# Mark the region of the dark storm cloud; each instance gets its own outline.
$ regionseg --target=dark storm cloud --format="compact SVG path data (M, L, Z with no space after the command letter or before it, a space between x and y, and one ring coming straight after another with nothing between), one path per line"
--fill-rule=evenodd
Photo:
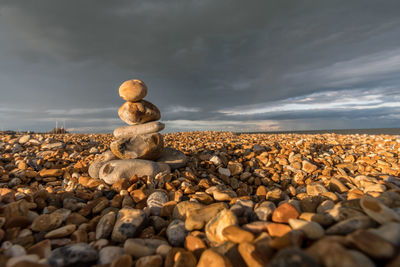
M381 95L394 94L400 90L397 86L400 81L400 19L398 12L400 5L398 1L187 1L67 1L40 0L36 1L0 1L0 91L1 127L10 128L49 127L57 120L67 120L71 128L85 130L108 130L123 123L118 120L117 109L122 102L117 95L117 87L125 79L139 77L146 82L150 90L147 98L159 107L165 120L175 129L201 129L212 128L231 129L243 127L297 127L295 122L313 128L324 127L326 119L337 120L341 127L352 127L357 120L362 121L366 118L376 119L376 113L384 112L387 124L398 123L397 117L390 119L388 115L395 116L399 109ZM374 108L367 107L377 101L361 101L356 94L369 95L372 90L381 104ZM289 106L290 103L316 104L325 103L325 107L312 106L319 111L304 110L304 106ZM346 105L346 98L353 97L354 101ZM329 105L341 103L340 108ZM372 124L363 122L367 128ZM354 105L360 109L354 112Z

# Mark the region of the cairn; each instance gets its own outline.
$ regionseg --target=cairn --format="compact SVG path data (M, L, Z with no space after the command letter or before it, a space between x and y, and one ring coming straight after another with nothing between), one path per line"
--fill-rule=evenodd
M172 169L183 167L186 165L186 156L180 151L170 148L164 148L164 143L162 135L158 132L165 128L164 124L160 122L161 114L158 108L153 104L143 99L147 94L147 87L144 82L134 79L123 82L119 89L119 96L126 101L119 109L118 112L120 119L129 125L115 129L113 133L116 139L110 144L110 150L108 150L95 159L89 168L89 175L93 178L99 178L103 180L108 184L112 184L122 178L129 179L132 175L143 176L145 175L153 177L161 172L168 172Z

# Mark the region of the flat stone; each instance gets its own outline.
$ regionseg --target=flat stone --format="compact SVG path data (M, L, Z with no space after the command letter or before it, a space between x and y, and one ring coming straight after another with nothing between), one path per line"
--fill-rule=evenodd
M283 203L274 210L272 217L272 221L277 222L284 223L288 223L289 219L296 219L299 217L299 213L297 209L292 205L288 203Z
M61 214L43 214L36 217L31 226L31 230L38 232L46 232L50 230L52 230L59 227L62 223L63 218Z
M318 183L307 184L307 194L311 196L317 196L324 193L328 192L328 191L322 184Z
M195 210L204 207L204 205L196 202L190 201L182 201L175 205L173 211L172 215L173 219L177 219L185 221L187 212L191 210Z
M53 238L60 238L68 236L72 234L76 229L76 225L72 224L70 224L51 231L46 234L45 237L46 238L52 239Z
M305 220L308 221L312 221L317 223L324 227L332 225L334 223L334 219L326 213L322 214L306 212L300 214L299 219Z
M366 229L374 225L371 219L366 216L359 216L357 217L349 218L339 222L333 225L326 230L326 234L333 235L343 235L351 233L359 229Z
M361 251L372 258L377 259L388 259L392 258L395 254L396 250L392 244L381 237L374 234L366 230L357 230L357 231L347 236L347 239L350 241Z
M148 239L134 238L130 238L125 241L124 245L124 249L127 254L131 255L136 258L147 256L155 254L158 248L163 245L169 245L166 241L158 239Z
M121 159L143 159L154 160L158 158L163 150L164 146L163 138L161 134L157 133L151 133L149 134L144 134L132 136L128 138L121 138L116 140L111 143L110 148L113 154L117 157Z
M133 80L128 80L122 83L119 88L119 96L123 99L127 101L135 102L140 100L144 98L147 94L147 87L143 81L136 79L131 79Z
M137 135L153 133L159 132L165 128L165 124L158 121L152 121L154 122L150 122L142 124L129 126L123 126L115 129L113 133L113 135L117 138L128 138L132 136Z
M115 212L110 212L106 214L99 220L99 221L96 227L95 236L96 240L104 238L107 239L110 235L111 234L115 224L116 216Z
M175 254L174 258L175 262L174 264L174 267L196 267L197 260L195 256L192 252L186 251L179 251Z
M167 194L161 191L156 191L149 195L147 199L147 206L150 210L151 215L160 216L163 205L169 200Z
M166 146L157 160L157 162L164 163L168 164L171 168L172 169L177 169L185 167L187 163L187 156L182 152L176 149L167 147Z
M48 263L52 266L60 267L65 266L70 266L78 264L84 265L90 265L96 263L98 258L98 254L96 250L86 243L76 243L78 244L68 245L63 247L57 248L52 251L50 256L48 259Z
M317 171L317 166L313 164L306 160L303 160L302 163L302 170L308 173L311 173L315 171L316 169Z
M237 196L236 192L230 189L226 189L220 190L216 189L218 190L213 191L213 198L218 201L229 201L236 197L238 197Z
M200 238L195 236L189 235L187 235L185 239L184 247L188 250L193 252L202 251L206 249L207 249L207 247L203 240Z
M111 267L121 267L132 266L133 261L131 256L126 254L125 254L123 255L122 255L118 258L113 261L110 266Z
M114 226L111 238L115 242L122 242L129 238L137 236L144 226L146 220L146 216L143 210L127 208L122 208L124 209L119 210L117 217L116 222Z
M107 150L107 151L103 153L96 157L96 158L90 165L88 169L88 174L89 172L90 177L97 179L99 178L99 173L100 169L103 165L109 161L116 159L118 158L109 150Z
M51 244L50 240L46 239L45 239L33 245L27 249L27 254L35 254L39 256L39 258L46 258L50 256L51 252Z
M309 222L304 220L294 219L289 219L289 225L290 225L292 229L302 231L308 239L314 240L322 238L324 235L324 230L318 223L314 222Z
M197 229L199 230L203 228L206 223L207 223L214 217L222 210L227 208L227 205L224 203L215 203L207 206L202 207L195 209L188 209L186 213L186 215L185 226L188 231L191 231Z
M400 223L389 222L389 223L382 225L378 228L374 228L367 230L383 238L389 242L396 246L400 246Z
M39 172L39 174L40 176L45 178L48 177L57 177L63 175L63 170L59 169L44 169Z
M237 217L236 217L232 211L225 209L221 211L206 224L205 229L206 237L207 235L208 240L214 243L219 244L223 243L226 239L223 235L222 233L223 229L231 225L237 225L238 223Z
M113 160L108 162L101 167L99 174L100 179L104 180L108 184L112 184L122 178L128 179L134 175L136 175L139 177L145 176L155 177L158 173L163 172L170 172L170 168L168 165L161 163L157 163L152 161L139 159L127 159L125 160Z
M301 247L305 236L304 232L303 232L299 230L293 230L280 237L277 237L271 240L268 244L271 248L278 250L289 247Z
M246 231L235 225L231 225L223 229L222 234L226 239L232 242L237 243L248 242L252 242L254 239L254 235L250 232Z
M273 267L284 267L290 266L290 267L294 266L309 267L316 267L320 266L312 257L305 252L301 250L298 248L286 248L281 250L271 259L271 260L268 265L268 266Z
M184 243L186 236L188 232L185 228L185 222L184 222L180 220L173 220L168 226L166 233L169 243L173 246L182 246Z
M267 221L271 219L272 217L272 215L276 208L276 206L273 202L269 201L264 201L255 209L254 210L256 216L258 220L265 221Z
M163 264L163 259L161 255L154 255L150 256L146 256L139 258L136 262L135 267L145 267L149 266L154 267L161 267Z
M239 244L238 249L239 252L244 261L246 262L247 266L261 267L266 265L266 263L263 259L261 253L257 250L255 245L251 243L245 242Z
M387 223L390 222L400 222L400 215L398 214L394 211L378 200L368 196L365 196L360 199L360 205L365 213L374 220L381 224Z
M277 223L269 223L267 226L268 233L269 233L271 237L280 237L286 234L291 231L291 227L285 224Z
M233 267L232 263L229 260L229 259L222 255L210 249L206 249L202 254L199 260L197 267Z
M30 140L31 136L28 134L29 135L24 135L20 137L18 141L20 144L24 144L28 142Z
M121 256L124 254L124 249L120 247L116 246L106 246L99 251L99 255L98 264L105 265L105 264L109 264L116 260Z
M118 114L122 121L123 121L129 125L134 125L141 124L152 121L156 121L160 119L161 115L159 110L156 106L149 102L145 100L141 100L138 102L127 102L122 105L118 110Z

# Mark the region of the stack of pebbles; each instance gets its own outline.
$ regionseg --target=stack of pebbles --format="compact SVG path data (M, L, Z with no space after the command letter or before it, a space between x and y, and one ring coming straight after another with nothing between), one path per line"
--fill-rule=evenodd
M161 117L159 109L153 104L143 99L147 94L147 86L140 80L135 79L126 81L119 87L119 96L126 101L120 108L118 112L119 118L129 125L114 129L114 135L116 140L111 143L110 149L99 156L89 167L89 175L93 178L99 178L103 180L108 184L112 184L121 178L129 178L134 175L141 176L147 175L152 177L161 172L169 172L171 168L177 168L184 167L186 163L186 156L180 151L170 148L164 148L163 136L158 132L163 130L165 125L158 121Z

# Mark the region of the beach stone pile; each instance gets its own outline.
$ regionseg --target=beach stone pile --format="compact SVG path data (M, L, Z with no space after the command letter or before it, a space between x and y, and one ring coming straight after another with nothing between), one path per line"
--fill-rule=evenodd
M113 134L116 139L110 144L110 149L102 154L93 162L89 168L89 175L93 178L99 178L103 180L108 184L113 184L121 178L128 179L134 175L155 177L158 173L165 172L170 172L171 168L177 168L184 167L186 163L186 156L181 152L172 148L164 148L163 136L158 132L165 128L164 124L158 121L162 117L159 109L153 104L143 99L147 94L148 89L144 82L140 80L134 79L123 82L119 89L119 96L126 101L120 108L118 112L120 119L129 125L115 129Z

